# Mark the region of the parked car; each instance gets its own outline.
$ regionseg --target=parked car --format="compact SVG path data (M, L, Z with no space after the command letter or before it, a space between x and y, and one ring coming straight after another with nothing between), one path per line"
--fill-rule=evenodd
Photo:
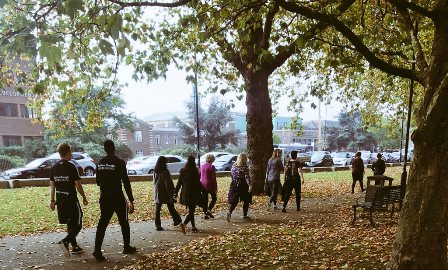
M311 156L311 161L306 163L307 166L318 167L322 167L333 166L334 164L333 160L329 152L325 151L315 151Z
M221 156L216 159L215 160L213 164L215 167L217 171L230 171L233 165L236 161L238 156L236 155L230 154L232 155L225 155Z
M137 157L136 157L128 161L127 162L127 166L135 165L136 164L140 164L145 160L151 157L152 156L139 156Z
M72 160L74 160L82 166L83 170L85 176L94 176L96 171L96 165L94 159L92 159L89 155L89 154L81 152L73 152L72 155ZM47 157L47 158L56 159L60 159L60 157L59 153L54 153L48 156Z
M393 152L388 155L388 158L386 162L391 163L399 163L400 161L400 152ZM404 155L402 158L404 159Z
M372 163L372 158L376 158L376 154L373 154L369 151L360 151L361 153L361 157L363 161L363 164L367 164Z
M61 159L43 158L39 158L30 162L23 167L8 170L3 173L3 177L5 180L16 179L21 179L44 178L49 178L51 173L52 167ZM83 177L84 173L82 166L74 160L69 161L74 163L78 169L78 173Z
M346 166L351 165L353 157L354 157L354 153L348 152L338 152L333 154L333 161L335 166Z
M127 170L129 175L134 175L153 174L155 166L157 161L160 156L150 156L149 158L145 159L140 163L127 166ZM167 163L168 170L172 173L179 173L181 169L185 166L186 160L179 156L175 155L162 155L167 158L168 162Z
M210 154L212 154L215 158L215 160L220 157L224 155L232 155L232 153L226 152L210 152L203 154L200 158L200 163L201 165L205 163L206 161L206 156ZM196 161L197 163L197 160Z

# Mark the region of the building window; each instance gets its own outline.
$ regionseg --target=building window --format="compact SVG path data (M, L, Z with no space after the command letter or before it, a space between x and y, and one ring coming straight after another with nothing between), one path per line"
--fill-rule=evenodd
M169 136L166 136L165 138L165 142L166 144L170 144Z
M160 135L156 135L156 144L159 145L160 145Z
M136 122L135 125L136 128L140 128L140 123Z
M142 132L140 129L139 131L135 131L134 136L135 143L136 142L142 142Z
M144 154L143 150L136 150L136 156L143 156Z
M0 116L9 117L18 117L18 109L17 104L11 103L0 103Z
M174 137L174 144L177 145L178 144L177 137Z
M20 136L2 136L3 145L6 146L22 146L22 141Z
M29 108L24 104L20 104L20 113L22 118L33 118L35 117L34 112L33 110Z

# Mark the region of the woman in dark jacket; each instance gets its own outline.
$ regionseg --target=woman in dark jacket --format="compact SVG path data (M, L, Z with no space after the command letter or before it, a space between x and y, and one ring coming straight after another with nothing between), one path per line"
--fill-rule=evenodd
M195 222L194 218L196 206L203 204L203 190L198 170L195 163L195 159L193 156L189 156L185 167L181 169L179 178L177 183L175 192L176 196L180 192L179 202L183 205L187 206L189 212L182 224L187 225L190 221L192 225L192 232L197 232L198 230L195 226Z
M182 222L181 217L175 209L174 204L175 200L174 195L175 188L170 174L167 168L167 158L164 156L160 156L157 161L154 171L154 191L155 213L155 223L157 231L161 231L165 230L161 226L161 221L160 216L161 208L162 204L167 204L168 209L170 214L173 218L174 226L180 225L183 234L185 234L185 226Z
M252 183L249 174L249 168L247 165L247 157L245 153L240 153L235 163L232 167L231 172L231 177L232 179L228 195L229 211L227 214L227 221L230 222L232 212L236 207L239 201L243 201L243 218L248 219L248 215L249 204L252 203L251 187Z

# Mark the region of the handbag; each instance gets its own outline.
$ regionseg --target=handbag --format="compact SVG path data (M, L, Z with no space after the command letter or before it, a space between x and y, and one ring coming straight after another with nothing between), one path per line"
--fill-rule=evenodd
M271 196L271 192L269 183L267 182L269 181L265 181L264 186L264 191L265 195L270 196Z

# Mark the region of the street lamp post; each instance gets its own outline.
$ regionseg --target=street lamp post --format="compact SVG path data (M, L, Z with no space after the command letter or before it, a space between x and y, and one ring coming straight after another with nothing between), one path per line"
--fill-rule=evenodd
M404 160L403 171L401 177L401 196L403 200L406 191L407 169L406 171L407 165L407 158L409 143L410 123L413 103L414 87L414 80L412 76L410 83L410 89L409 102L406 129L405 151ZM412 70L412 74L414 74L416 61L415 60L415 54L413 51ZM417 36L418 30L418 24L417 21L414 30L414 36Z
M194 85L195 105L195 109L196 127L197 147L197 151L198 167L200 167L200 136L199 117L199 106L198 91L198 87L197 66L194 71ZM196 60L196 55L195 57L195 62Z

